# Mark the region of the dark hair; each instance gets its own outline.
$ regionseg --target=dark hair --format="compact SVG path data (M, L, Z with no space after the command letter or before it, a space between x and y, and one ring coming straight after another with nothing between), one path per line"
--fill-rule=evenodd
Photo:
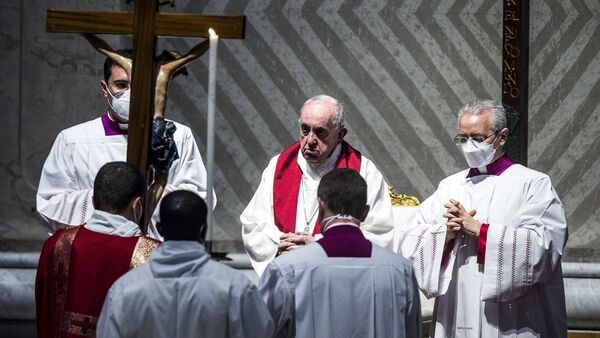
M360 218L367 201L367 185L365 181L356 170L345 168L333 170L322 177L319 184L317 194L320 199L324 202L329 210L335 214L348 214L356 218Z
M143 196L145 189L145 185L142 176L137 168L125 162L109 162L101 167L96 176L94 183L94 189L93 200L96 209L107 212L116 213L124 211L133 198Z
M116 66L121 67L111 59L108 56L105 60L104 65L104 79L107 84L112 73L112 68ZM132 49L118 49L120 50L115 51L125 57L131 58L132 56Z
M206 233L206 225L207 207L205 202L200 196L193 192L184 190L178 190L170 193L163 198L160 207L160 216L159 231L165 240L186 240L195 241L199 240L203 241Z

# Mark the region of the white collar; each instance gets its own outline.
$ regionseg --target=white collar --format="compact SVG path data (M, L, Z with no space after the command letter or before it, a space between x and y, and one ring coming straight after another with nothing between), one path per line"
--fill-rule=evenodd
M324 234L331 229L336 227L344 225L345 226L352 226L357 228L360 229L360 227L358 224L351 222L338 222L340 223L336 223L329 225L324 229L322 229L322 233Z
M334 169L340 156L341 152L341 144L338 144L331 154L324 163L317 167L314 167L308 163L304 157L301 152L301 148L299 149L297 158L297 162L300 168L303 173L308 175L314 180L320 180L321 177Z
M122 216L98 210L94 210L91 217L84 226L87 229L95 232L123 237L141 236L142 234L138 224L135 223Z

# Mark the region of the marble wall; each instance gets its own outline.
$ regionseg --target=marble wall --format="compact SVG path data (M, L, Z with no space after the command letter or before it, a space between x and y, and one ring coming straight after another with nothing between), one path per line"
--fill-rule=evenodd
M216 213L217 239L239 251L241 233L238 216L250 198L269 159L296 139L298 109L306 98L322 92L340 98L347 108L348 140L374 161L398 192L413 194L422 199L432 193L440 179L466 166L451 139L455 133L455 111L466 101L477 98L499 99L501 68L501 1L399 1L313 0L291 1L264 0L222 1L176 0L175 7L160 10L177 12L243 14L247 16L246 40L224 40L219 49L216 185L219 203ZM4 75L0 80L0 99L4 112L0 132L5 142L0 159L0 249L35 249L46 236L34 212L36 188L41 167L57 133L63 128L94 118L107 108L99 88L103 58L78 34L45 34L45 9L50 8L71 8L105 10L129 10L134 6L123 1L82 2L70 0L6 0L0 3L0 66ZM565 259L572 261L600 261L600 224L600 150L597 146L600 136L600 43L600 6L597 1L573 1L544 0L532 2L530 15L529 166L548 173L565 205L571 231ZM171 89L167 116L191 126L203 155L206 117L207 60L206 56L189 66L190 76L174 80ZM198 39L160 39L160 48L187 51ZM130 38L107 37L117 47L129 47Z

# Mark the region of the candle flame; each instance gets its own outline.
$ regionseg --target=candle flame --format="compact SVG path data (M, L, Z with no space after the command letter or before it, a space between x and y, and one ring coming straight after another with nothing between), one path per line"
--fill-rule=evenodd
M210 37L214 37L216 36L216 32L211 28L209 28L209 31L208 29Z

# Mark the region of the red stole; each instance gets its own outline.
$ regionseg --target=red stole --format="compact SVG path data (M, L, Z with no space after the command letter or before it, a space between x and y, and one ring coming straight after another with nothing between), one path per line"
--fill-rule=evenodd
M148 260L149 253L161 243L147 237L122 237L93 232L81 226L58 231L46 241L41 252L36 279L36 304L38 337L95 337L96 324L108 290L114 281L131 269Z
M296 232L296 218L298 199L300 188L302 173L297 163L297 158L300 147L300 142L296 142L280 154L277 162L274 176L273 191L273 204L275 225L284 233L292 233ZM360 173L361 157L360 152L351 147L347 142L342 141L340 156L335 168L351 168ZM317 221L314 228L313 235L320 233L319 222Z

